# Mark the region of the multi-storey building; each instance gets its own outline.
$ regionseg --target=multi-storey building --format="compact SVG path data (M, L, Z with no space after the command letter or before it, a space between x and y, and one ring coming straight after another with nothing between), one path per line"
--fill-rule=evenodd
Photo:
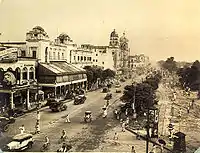
M129 56L129 60L128 67L131 69L136 69L138 67L146 67L149 63L149 57L148 57L143 54L135 54L137 55Z

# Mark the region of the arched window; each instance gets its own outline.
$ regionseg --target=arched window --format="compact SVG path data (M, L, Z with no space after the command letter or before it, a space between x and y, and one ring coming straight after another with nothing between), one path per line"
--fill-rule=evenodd
M23 80L27 80L27 73L28 71L26 67L24 68L23 68L22 72L23 76Z
M29 71L29 79L32 80L34 79L34 72L35 70L32 66Z

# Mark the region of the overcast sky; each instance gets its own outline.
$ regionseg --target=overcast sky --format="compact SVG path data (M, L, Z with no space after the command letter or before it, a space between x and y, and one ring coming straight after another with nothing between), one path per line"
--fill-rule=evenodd
M176 60L182 60L193 61L200 58L200 0L0 0L0 31L2 34L0 37L0 41L25 41L25 33L32 29L34 26L39 25L43 27L53 41L59 33L66 32L77 44L88 43L99 45L108 45L110 32L115 28L120 36L125 31L130 42L131 54L139 53L143 53L147 55L152 59L165 59L170 56L174 56Z

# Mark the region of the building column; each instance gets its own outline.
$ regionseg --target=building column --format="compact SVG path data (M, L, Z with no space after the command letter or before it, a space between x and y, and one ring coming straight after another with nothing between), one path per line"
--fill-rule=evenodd
M55 88L54 94L56 97L56 85Z
M27 101L26 99L27 105L26 103L27 107L27 110L29 110L30 106L30 89L27 89Z
M61 90L62 86L60 86L60 96L62 93L62 88Z
M23 73L21 69L20 74L20 84L22 84L23 77Z
M15 93L11 92L10 101L10 108L13 109L14 109L13 94Z
M27 67L27 79L29 85L29 69Z

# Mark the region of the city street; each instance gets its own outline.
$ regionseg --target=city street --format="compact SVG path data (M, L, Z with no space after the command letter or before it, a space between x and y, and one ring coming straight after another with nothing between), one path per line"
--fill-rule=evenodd
M56 113L52 112L49 108L46 107L41 109L41 119L40 123L41 127L41 133L37 135L34 135L35 144L34 144L32 149L27 151L38 151L44 142L45 135L47 135L50 139L51 146L49 151L55 151L62 146L57 142L61 136L61 133L63 129L67 131L68 140L73 146L72 150L77 151L91 151L97 148L103 139L104 136L108 130L113 128L119 124L113 117L113 108L115 104L119 103L119 99L123 92L121 93L115 93L115 89L114 86L111 90L113 94L113 97L110 101L110 107L108 111L109 113L107 119L103 119L101 115L102 113L102 108L106 101L104 99L105 93L103 93L99 90L87 93L87 99L85 103L81 105L73 105L73 101L68 103L68 107L67 111L60 112ZM1 137L1 147L10 141L11 137L19 133L19 128L23 123L27 133L33 132L35 129L36 116L36 112L31 112L17 119L16 123L12 124L9 129L8 133L5 133L5 137ZM92 111L93 123L84 123L83 120L84 114L86 110ZM70 117L71 123L65 123L65 118L68 113ZM126 82L124 84L123 82L121 87L122 91L124 86L131 83L131 79Z

